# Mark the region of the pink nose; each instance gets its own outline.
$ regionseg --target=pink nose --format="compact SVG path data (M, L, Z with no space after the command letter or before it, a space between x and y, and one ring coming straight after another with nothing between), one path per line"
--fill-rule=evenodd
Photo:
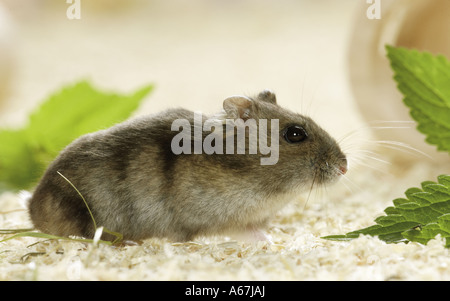
M348 165L347 160L344 160L344 162L342 164L339 168L340 171L342 175L346 174L346 173L348 170Z

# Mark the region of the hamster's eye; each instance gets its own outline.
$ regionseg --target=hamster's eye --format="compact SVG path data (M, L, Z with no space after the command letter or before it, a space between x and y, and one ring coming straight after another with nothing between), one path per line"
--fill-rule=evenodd
M284 133L284 137L287 142L290 143L298 143L304 141L308 136L306 132L303 127L295 125L296 126L291 126L286 129Z

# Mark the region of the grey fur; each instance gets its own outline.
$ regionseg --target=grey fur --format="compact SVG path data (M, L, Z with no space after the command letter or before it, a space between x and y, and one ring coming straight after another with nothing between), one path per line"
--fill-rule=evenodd
M280 128L279 149L279 160L277 164L264 166L259 163L261 155L215 154L174 155L170 147L172 138L178 133L170 130L173 120L183 118L193 121L193 112L183 109L171 109L158 114L130 120L107 129L80 137L64 149L48 168L34 192L29 204L29 213L35 227L44 232L59 235L72 235L92 237L95 230L90 216L82 200L77 193L57 172L61 173L75 185L87 201L98 226L122 233L125 239L140 240L151 237L166 237L175 241L190 240L199 235L211 235L263 227L271 217L297 194L310 188L312 184L327 184L337 179L341 173L339 169L347 165L345 157L336 142L310 118L286 110L277 105L275 95L269 91L264 91L241 107L243 102L237 101L235 105L225 99L224 109L218 118L238 118L244 114L249 118L279 119ZM308 132L308 139L302 143L288 144L283 137L283 129L292 124L299 124Z

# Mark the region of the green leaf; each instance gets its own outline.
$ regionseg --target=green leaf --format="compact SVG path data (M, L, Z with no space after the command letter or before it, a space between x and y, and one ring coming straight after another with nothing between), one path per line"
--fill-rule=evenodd
M93 87L85 80L74 85L66 87L55 93L45 100L39 108L30 115L28 124L23 129L15 130L0 130L0 189L28 189L34 185L46 167L58 154L68 144L75 139L84 134L107 128L128 118L137 108L146 95L152 90L152 85L148 85L129 95L120 95L115 93L99 91Z
M422 183L421 188L410 188L405 192L406 198L398 198L393 201L394 207L388 207L385 211L386 215L375 218L375 225L362 229L350 232L343 235L333 235L322 237L325 239L343 241L350 240L356 238L361 234L366 235L377 236L382 240L388 243L393 243L409 241L414 241L425 244L439 234L446 239L446 246L450 247L450 175L442 175L438 177L438 182L427 181Z
M21 189L29 186L30 183L39 176L39 172L43 169L43 165L36 160L36 154L31 146L27 142L27 136L24 130L2 130L0 133L0 191L2 190L14 188Z
M73 86L67 87L51 96L38 110L31 114L27 131L30 141L42 147L53 157L57 155L67 144L76 138L84 134L106 128L127 118L138 106L140 102L144 97L153 87L148 86L128 96L105 92L101 92L95 89L87 82L83 81Z
M411 116L418 122L418 130L426 135L426 141L431 144L437 145L438 149L450 152L450 62L442 55L434 56L430 53L386 46L387 52L398 88L404 94L404 102L410 109ZM375 219L375 225L342 235L331 235L322 238L333 240L348 240L356 238L361 234L376 236L389 243L405 241L415 241L425 244L439 234L446 239L446 247L450 247L450 175L442 175L438 177L438 182L426 181L421 183L421 188L410 188L405 193L406 198L398 198L392 201L394 206L385 209L385 215Z
M436 145L439 150L450 152L450 62L442 55L434 56L427 52L421 52L399 47L386 46L387 54L394 72L394 78L398 85L398 89L403 93L404 97L403 101L409 107L412 118L418 122L417 130L426 135L426 141L430 144Z

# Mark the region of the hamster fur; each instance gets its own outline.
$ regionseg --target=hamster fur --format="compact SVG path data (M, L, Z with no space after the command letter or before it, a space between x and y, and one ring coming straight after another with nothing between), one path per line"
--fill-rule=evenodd
M64 175L79 191L86 200L97 225L122 234L124 239L137 241L152 237L164 237L174 241L187 241L199 236L251 231L264 227L275 213L297 195L315 185L325 185L335 181L347 171L347 160L335 140L311 119L283 108L277 104L275 94L266 90L252 98L234 96L224 100L223 111L213 117L223 120L228 119L276 119L280 122L276 138L279 144L279 160L273 165L261 165L261 154L174 154L171 148L172 140L178 132L170 129L174 119L184 119L194 123L193 112L180 108L167 110L157 114L129 120L104 130L82 136L68 145L50 165L35 189L29 203L29 214L35 228L46 233L64 236L74 235L91 238L95 232L93 221L85 204L77 192L60 174ZM109 234L104 233L101 239L113 239ZM210 133L204 131L202 138Z

